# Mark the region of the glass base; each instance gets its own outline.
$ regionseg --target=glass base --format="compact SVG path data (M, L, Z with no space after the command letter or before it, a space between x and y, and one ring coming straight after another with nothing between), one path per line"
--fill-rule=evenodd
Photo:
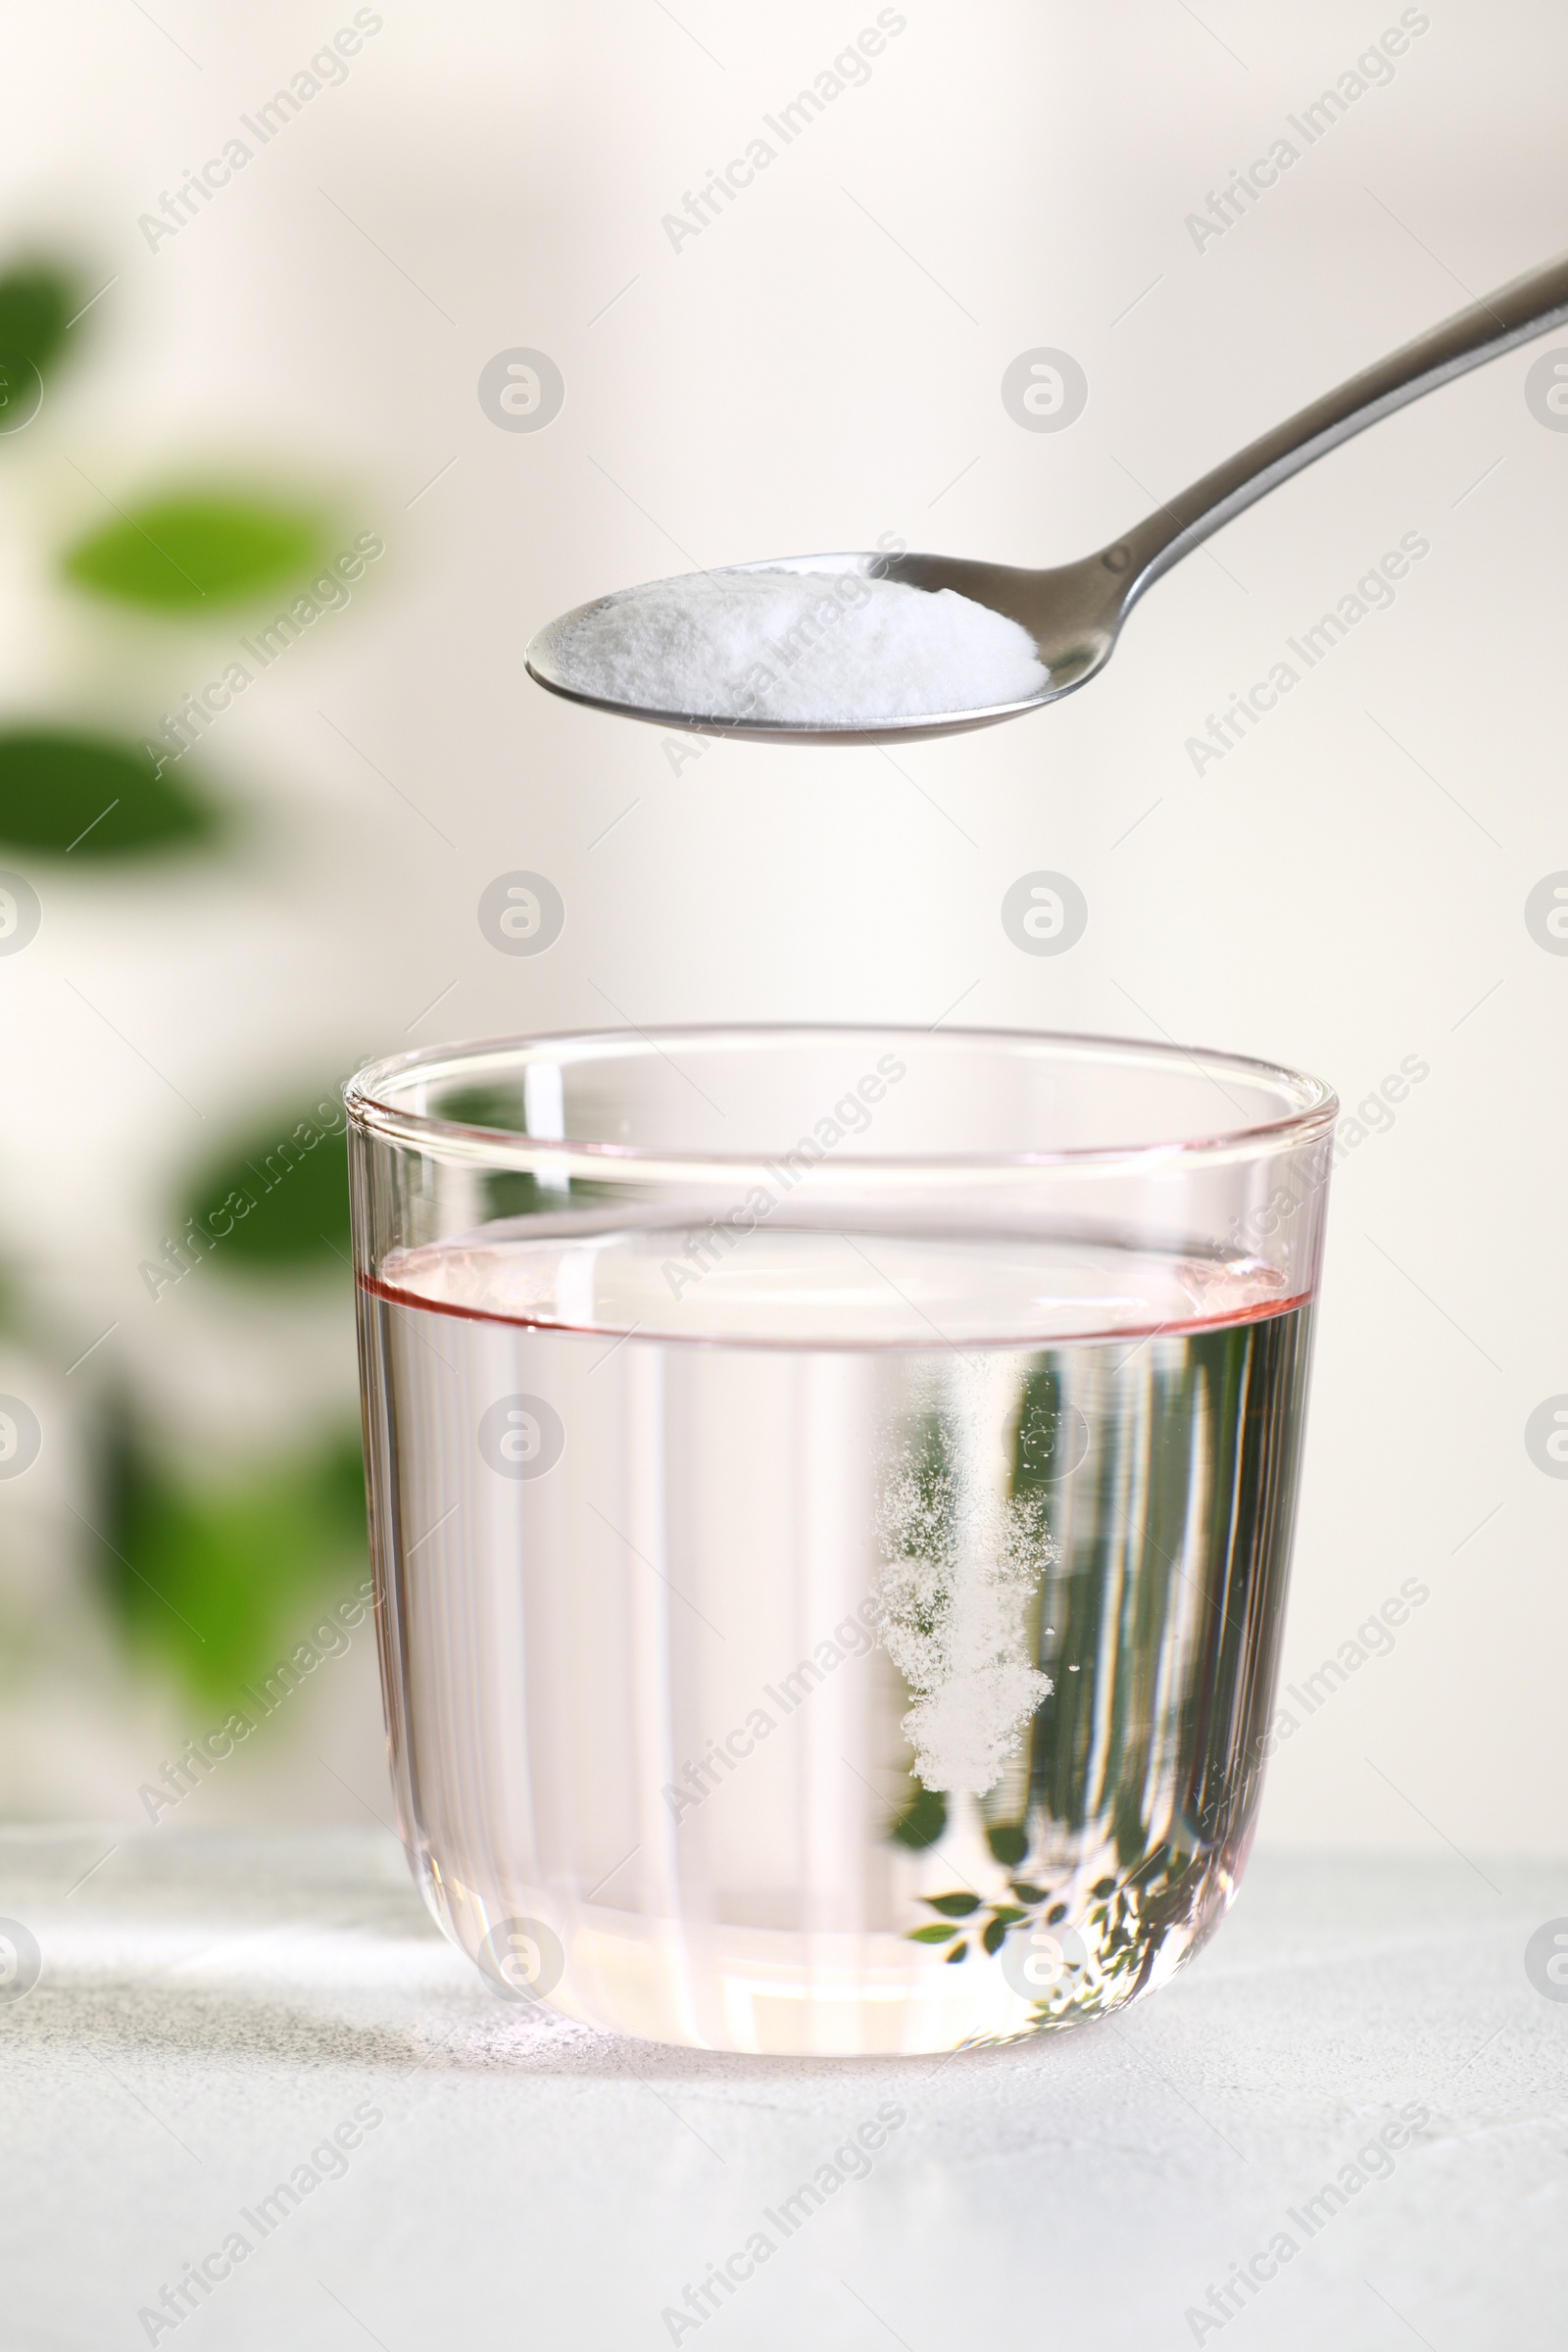
M551 2010L589 2028L683 2047L778 2057L910 2056L1004 2044L1109 2015L1168 1982L1208 1937L1236 1895L1242 1857L1194 1859L1156 1888L1122 1883L1097 1894L1079 1873L1022 1918L993 1926L997 1914L1021 1908L1004 1898L983 1904L955 1927L955 1939L940 1949L890 1932L796 1931L654 1918L592 1902L564 1908L556 1895L518 1884L487 1899L426 1865L416 1872L431 1915L503 1998Z

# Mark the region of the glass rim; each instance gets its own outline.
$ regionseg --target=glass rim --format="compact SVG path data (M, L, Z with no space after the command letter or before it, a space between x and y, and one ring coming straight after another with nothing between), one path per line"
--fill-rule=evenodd
M836 1164L847 1175L949 1172L955 1175L1194 1159L1310 1141L1331 1130L1341 1103L1327 1082L1259 1057L1207 1048L1092 1033L990 1027L924 1028L906 1023L858 1022L695 1023L528 1032L424 1047L367 1062L343 1083L342 1096L351 1123L382 1142L446 1150L492 1164L518 1159L579 1160L650 1176L677 1167L727 1173L762 1166L777 1151L725 1152L545 1137L441 1117L406 1106L395 1096L419 1081L511 1059L606 1060L618 1055L668 1057L664 1046L734 1048L858 1038L1019 1049L1065 1048L1064 1057L1152 1062L1170 1069L1184 1063L1217 1085L1225 1073L1297 1097L1294 1106L1276 1117L1220 1127L1200 1136L1020 1152L906 1152L846 1154Z

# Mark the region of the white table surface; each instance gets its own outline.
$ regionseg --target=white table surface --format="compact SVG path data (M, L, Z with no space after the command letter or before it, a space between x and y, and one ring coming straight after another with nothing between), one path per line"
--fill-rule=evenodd
M143 2343L330 2352L458 2346L629 2352L678 2341L710 2352L957 2352L1011 2345L1121 2352L1224 2341L1225 2352L1559 2351L1568 2340L1568 2008L1532 1987L1522 1955L1533 1931L1568 1911L1568 1864L1260 1857L1217 1939L1175 1984L1118 2019L1024 2045L935 2060L842 2062L735 2059L610 2038L498 1999L426 1920L395 1842L379 1838L127 1838L72 1892L116 1834L42 1830L0 1834L0 1913L28 1927L43 1954L37 1984L0 2007L5 2163L0 2342L7 2352L100 2352ZM886 2101L906 2112L866 2178L848 2181L700 2327L676 2331L662 2316ZM1431 2114L1412 2141L1309 2237L1289 2218L1409 2103ZM265 2238L242 2218L359 2107L383 2119ZM152 2329L137 2314L236 2230L253 2249L176 2328ZM1207 2328L1186 2315L1283 2230L1300 2249L1244 2307Z

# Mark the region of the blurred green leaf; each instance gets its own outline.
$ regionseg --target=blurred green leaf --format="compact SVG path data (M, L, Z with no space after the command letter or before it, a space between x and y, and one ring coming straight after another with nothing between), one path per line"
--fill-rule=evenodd
M102 1556L106 1580L130 1640L173 1664L194 1690L216 1700L238 1701L241 1684L266 1677L309 1636L325 1599L345 1596L365 1575L366 1538L364 1488L359 1442L347 1435L313 1454L287 1459L216 1490L193 1487L170 1474L146 1449L134 1425L123 1419L114 1431Z
M999 1914L985 1928L981 1941L987 1954L994 1955L1005 1940L1010 1923Z
M314 1102L261 1126L203 1169L185 1197L184 1213L194 1219L214 1263L245 1273L320 1272L351 1263L346 1126L331 1130L328 1118L344 1118L334 1087Z
M0 274L0 354L20 353L44 375L61 351L70 319L80 310L81 292L77 279L57 267L41 263L19 265Z
M947 1807L945 1794L921 1788L903 1816L892 1826L889 1836L912 1850L920 1850L937 1841L946 1829Z
M940 1943L949 1941L960 1932L956 1926L932 1924L908 1932L907 1939L925 1943Z
M947 1917L961 1918L969 1916L980 1907L980 1898L971 1892L961 1892L933 1897L921 1897L930 1907Z
M520 1082L514 1076L509 1081L487 1081L453 1089L441 1097L438 1115L456 1122L516 1133L524 1132L523 1097Z
M97 593L136 606L181 612L228 603L309 570L323 542L320 521L303 512L239 496L170 495L147 503L84 537L63 560L67 576Z
M531 1173L512 1170L482 1171L480 1182L483 1210L482 1223L508 1218L536 1215L548 1209L565 1205L560 1192L547 1196Z
M946 1956L948 1964L962 1962L967 1959L969 1947L966 1941L958 1944Z
M594 1207L607 1202L624 1206L625 1193L622 1187L573 1176L564 1187L541 1182L529 1172L514 1170L483 1171L478 1181L483 1222Z
M1048 1898L1048 1891L1026 1882L1012 1881L1012 1891L1021 1903L1034 1906L1044 1903Z
M144 750L120 742L56 728L34 727L0 731L0 843L75 857L83 862L196 843L218 830L218 811L196 798L168 770L160 774Z
M1004 1865L1014 1865L1023 1860L1028 1848L1027 1832L1018 1824L994 1824L987 1831L988 1842L994 1858Z
M618 1187L575 1176L564 1186L550 1182L541 1183L532 1173L519 1170L485 1171L480 1180L484 1221L595 1206L602 1201L620 1201L623 1197ZM516 1074L509 1078L473 1084L443 1095L436 1108L439 1116L463 1124L490 1128L516 1135L527 1134L523 1092Z

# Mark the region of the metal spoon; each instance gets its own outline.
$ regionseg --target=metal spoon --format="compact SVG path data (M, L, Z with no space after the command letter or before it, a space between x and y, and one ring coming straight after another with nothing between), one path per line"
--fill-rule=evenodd
M526 649L526 669L539 684L569 699L656 724L723 733L747 740L860 744L916 740L994 724L1054 702L1090 680L1107 662L1127 612L1149 588L1179 561L1254 501L1349 437L1420 396L1568 318L1568 258L1563 256L1462 311L1304 409L1198 481L1114 544L1070 565L1036 570L926 554L830 553L722 568L713 574L781 570L881 577L930 591L950 588L1019 622L1030 632L1050 682L1027 701L851 726L747 720L615 703L574 688L560 650L562 632L596 606L579 607L541 629Z

